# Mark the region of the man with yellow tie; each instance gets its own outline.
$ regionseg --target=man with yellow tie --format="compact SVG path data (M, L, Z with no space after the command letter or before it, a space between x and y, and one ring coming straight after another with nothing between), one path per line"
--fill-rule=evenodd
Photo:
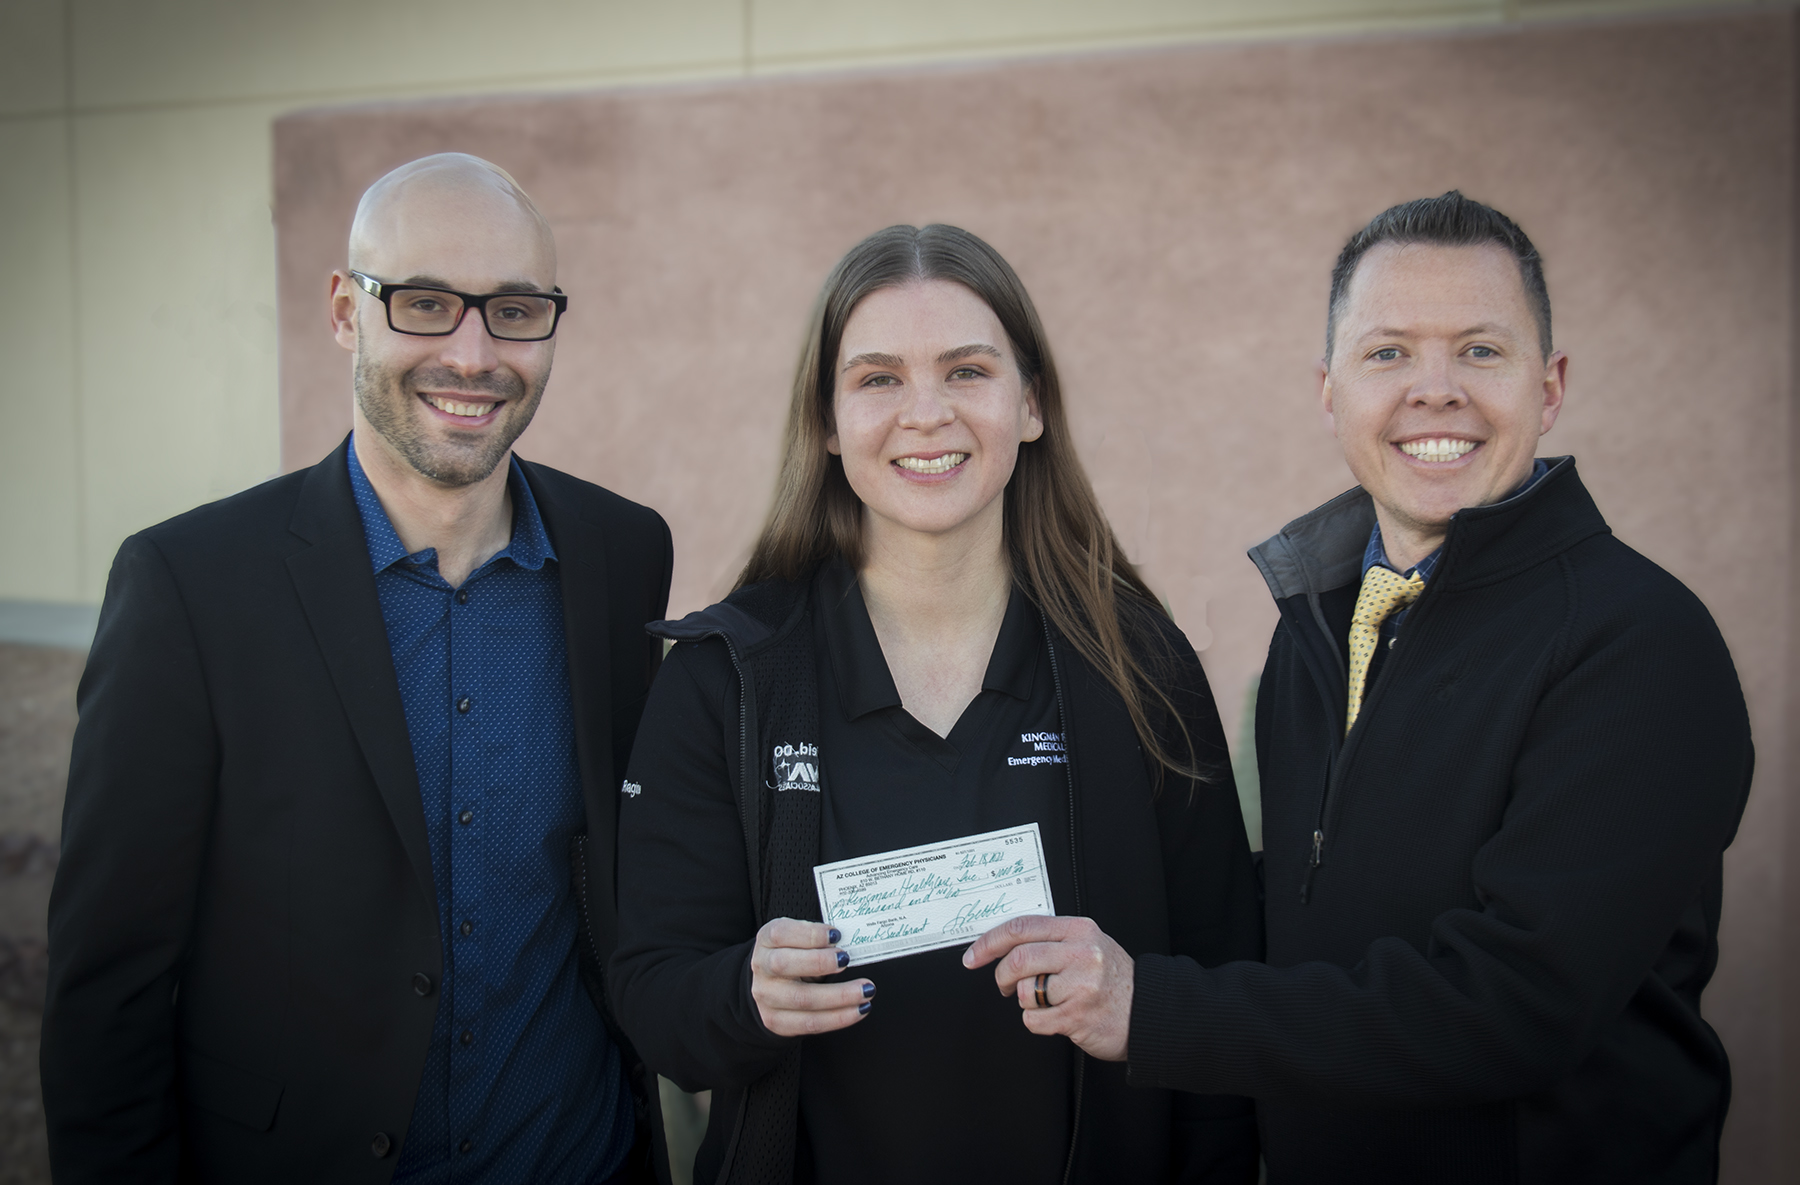
M1549 302L1538 252L1517 224L1456 192L1386 210L1348 242L1333 272L1321 406L1360 485L1290 524L1252 552L1281 610L1258 695L1256 730L1264 813L1267 961L1203 968L1187 958L1125 952L1089 923L1021 918L981 938L966 963L997 959L1000 988L1052 1007L1030 1027L1068 1035L1095 1057L1125 1056L1132 1084L1256 1098L1270 1183L1714 1182L1729 1091L1727 1055L1700 1013L1700 995L1716 964L1722 861L1741 814L1753 766L1747 714L1731 658L1706 608L1677 580L1614 538L1568 458L1534 459L1563 403L1567 358L1552 346Z

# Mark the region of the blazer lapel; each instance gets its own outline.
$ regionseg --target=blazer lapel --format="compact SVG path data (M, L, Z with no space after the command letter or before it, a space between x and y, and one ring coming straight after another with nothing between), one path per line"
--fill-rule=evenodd
M436 902L429 843L409 735L362 524L350 489L345 443L308 473L289 529L313 545L288 557L287 563L300 600L350 722L423 893L435 914Z
M617 804L614 763L611 692L610 619L605 539L602 528L556 497L554 483L544 480L532 463L521 462L556 553L560 573L569 684L579 766L583 784L591 874L588 879L595 936L609 951L615 914L614 860Z

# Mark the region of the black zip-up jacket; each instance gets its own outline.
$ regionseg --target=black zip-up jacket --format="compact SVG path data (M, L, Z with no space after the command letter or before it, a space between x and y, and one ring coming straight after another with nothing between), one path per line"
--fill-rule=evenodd
M722 604L660 629L680 638L651 689L620 811L620 942L608 972L616 1014L652 1068L689 1090L713 1090L710 1126L695 1165L695 1182L763 1180L769 1173L741 1163L756 1134L742 1131L747 1090L781 1066L799 1041L767 1032L750 995L749 957L759 925L755 884L767 881L767 868L752 870L748 853L779 847L783 837L768 835L768 788L776 782L758 722L781 708L742 694L743 678L767 694L756 662L792 631L813 629L806 585L744 589ZM1217 713L1197 657L1175 625L1157 615L1153 628L1157 651L1143 658L1168 676L1165 685L1213 780L1202 784L1169 777L1157 793L1122 700L1053 628L1045 636L1067 733L1070 809L1076 827L1077 912L1091 916L1130 953L1180 954L1198 966L1261 956L1257 891ZM1077 1065L1069 1181L1247 1181L1255 1178L1255 1136L1248 1100L1129 1088L1123 1064L1094 1062L1069 1046ZM882 1141L910 1138L896 1132L809 1132L809 1139L853 1140L867 1156L878 1156ZM741 755L761 748L748 778ZM1037 1117L1021 1113L1010 1121L1028 1129ZM1177 745L1172 720L1157 730ZM944 1181L957 1180L955 1164L946 1164Z
M1346 738L1347 632L1374 510L1366 492L1350 490L1252 551L1282 611L1260 686L1256 725L1264 807L1268 963L1206 970L1179 958L1139 960L1130 1051L1132 1082L1256 1095L1270 1182L1710 1182L1730 1089L1726 1053L1700 1014L1700 995L1716 964L1723 856L1743 809L1753 766L1747 714L1731 658L1706 608L1674 578L1614 538L1566 457L1524 494L1453 518L1439 565L1373 677L1357 723Z

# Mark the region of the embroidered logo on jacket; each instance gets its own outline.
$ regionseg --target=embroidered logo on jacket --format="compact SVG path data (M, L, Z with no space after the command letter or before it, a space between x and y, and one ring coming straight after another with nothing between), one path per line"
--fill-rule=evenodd
M1055 732L1028 732L1020 734L1019 751L1025 755L1009 756L1006 761L1009 766L1031 766L1066 763L1067 759L1062 734Z
M772 750L775 779L774 788L778 791L796 790L819 791L818 749L815 745L802 742L798 744L777 744Z
M623 782L621 789L623 794L634 798L640 795L642 791L641 784L627 780Z

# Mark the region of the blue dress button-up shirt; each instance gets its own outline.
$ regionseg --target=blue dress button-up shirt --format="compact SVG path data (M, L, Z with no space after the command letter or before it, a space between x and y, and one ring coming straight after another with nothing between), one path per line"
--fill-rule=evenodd
M620 1058L580 980L577 958L578 913L570 885L569 841L584 828L583 796L576 758L560 585L554 551L520 466L512 461L508 485L515 510L511 542L454 589L439 574L435 548L408 555L351 448L350 480L363 524L411 741L429 838L445 964L436 1017L409 1131L393 1178L395 1182L591 1183L603 1181L622 1166L634 1134L634 1118Z

